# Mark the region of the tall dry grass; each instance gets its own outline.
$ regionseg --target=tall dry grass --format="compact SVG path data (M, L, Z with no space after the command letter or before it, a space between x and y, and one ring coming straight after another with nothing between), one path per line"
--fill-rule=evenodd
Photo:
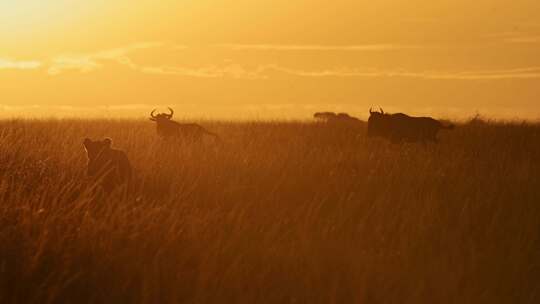
M14 120L0 122L0 303L540 303L540 125L473 122L442 134L440 145L394 145L365 138L365 126L354 129L290 122L259 123L205 122L205 126L221 135L224 145L209 143L171 148L157 140L153 124L142 121ZM85 191L85 154L81 143L84 137L98 138L112 136L115 146L126 151L135 169L136 191L127 197L118 196L97 200Z

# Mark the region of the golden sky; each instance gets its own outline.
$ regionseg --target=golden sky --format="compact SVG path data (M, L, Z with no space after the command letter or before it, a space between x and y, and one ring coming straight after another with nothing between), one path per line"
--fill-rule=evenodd
M511 118L540 118L540 0L380 0L376 1L268 0L136 0L95 0L91 1L59 0L0 0L0 116L32 114L145 116L151 107L173 105L181 117L218 117L307 118L313 111L326 110L347 111L364 117L370 106L382 106L385 110L453 117L467 117L479 112L484 115Z

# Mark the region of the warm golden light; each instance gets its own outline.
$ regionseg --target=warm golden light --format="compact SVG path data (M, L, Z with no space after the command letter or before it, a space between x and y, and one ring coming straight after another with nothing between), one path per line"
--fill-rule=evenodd
M524 0L510 4L500 1L389 1L339 1L330 6L325 1L207 1L68 1L29 1L0 1L0 78L4 84L1 116L10 116L16 112L103 115L96 107L131 109L123 111L110 110L110 115L136 115L154 105L177 105L186 109L186 116L225 117L253 116L306 118L316 109L344 110L364 116L369 106L382 105L391 110L437 114L453 117L470 116L477 112L508 118L538 118L540 113L537 100L540 77L540 3L530 0Z
M91 1L91 3L85 1L45 0L28 0L20 1L2 0L0 3L0 17L2 21L2 27L0 30L1 36L17 35L21 35L26 38L26 34L32 34L41 36L49 34L52 30L65 31L70 31L69 27L78 21L83 21L96 13L97 11L107 9L104 5L103 1ZM17 41L11 41L13 44Z
M540 303L540 0L0 0L0 303L259 303L531 303Z

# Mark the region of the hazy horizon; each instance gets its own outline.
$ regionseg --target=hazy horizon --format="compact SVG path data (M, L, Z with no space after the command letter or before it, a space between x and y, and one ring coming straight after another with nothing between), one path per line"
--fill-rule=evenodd
M468 110L457 108L429 107L420 107L406 110L397 106L384 106L375 105L371 106L343 104L330 104L326 105L308 104L301 105L293 104L253 104L223 105L215 104L202 107L196 104L173 104L168 105L162 104L103 105L95 106L57 105L0 105L0 119L20 118L37 119L61 118L78 119L109 119L113 118L130 119L147 119L151 110L155 109L159 112L168 112L167 108L172 107L175 111L175 119L182 120L227 120L231 121L284 120L312 120L315 112L329 111L334 112L344 112L364 120L368 119L370 107L377 110L381 107L385 112L392 113L404 112L414 116L431 116L441 119L448 119L458 121L463 121L479 116L485 119L500 121L521 121L540 122L540 111L526 114L520 114L520 109L507 107L473 108Z

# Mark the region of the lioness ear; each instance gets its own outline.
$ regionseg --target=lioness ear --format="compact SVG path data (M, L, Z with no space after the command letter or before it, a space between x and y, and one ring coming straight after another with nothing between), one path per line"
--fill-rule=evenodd
M107 147L111 147L112 143L112 139L110 138L105 138L103 141L103 142Z

